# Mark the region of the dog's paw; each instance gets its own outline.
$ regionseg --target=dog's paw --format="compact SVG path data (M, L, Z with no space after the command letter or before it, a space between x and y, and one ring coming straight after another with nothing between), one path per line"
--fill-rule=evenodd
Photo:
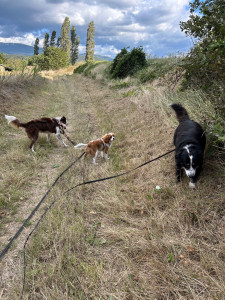
M195 188L196 187L195 183L191 182L189 182L189 187L191 188Z

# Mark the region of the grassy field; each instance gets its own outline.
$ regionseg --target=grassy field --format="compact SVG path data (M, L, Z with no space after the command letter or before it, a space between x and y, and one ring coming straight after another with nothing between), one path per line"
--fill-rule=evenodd
M108 81L103 74L104 65L99 65L89 77L78 74L56 77L52 80L36 78L28 81L2 83L1 97L4 93L5 101L1 103L1 112L17 116L22 122L40 116L53 116L66 115L69 121L68 134L76 143L89 141L113 131L117 137L109 151L110 161L105 161L99 156L97 166L93 165L90 159L82 160L66 173L49 195L40 211L35 216L1 262L0 299L18 299L22 290L23 270L22 249L26 236L31 230L44 208L55 199L55 204L30 239L27 251L28 257L27 274L24 299L88 299L131 300L142 299L223 300L225 291L225 258L224 227L225 181L224 163L209 144L202 174L195 190L189 189L187 177L178 185L175 180L174 153L119 178L80 187L65 193L70 188L81 182L113 175L130 169L173 148L172 140L177 121L168 104L174 102L182 102L192 118L207 126L207 120L214 112L209 102L196 92L177 92L173 85L164 85L159 79L141 84L130 78L123 81ZM81 154L82 150L74 150L72 146L65 148L52 136L49 145L44 135L37 143L34 156L28 148L29 142L23 130L16 130L8 126L5 120L1 117L1 179L0 183L1 203L1 234L0 239L2 248L41 198L59 173Z

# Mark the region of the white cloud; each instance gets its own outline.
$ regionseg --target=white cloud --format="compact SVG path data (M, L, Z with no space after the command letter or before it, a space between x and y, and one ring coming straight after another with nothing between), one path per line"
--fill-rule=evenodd
M113 45L108 45L104 46L100 45L96 45L95 48L95 53L99 55L103 55L103 56L105 55L110 57L114 57L120 50L116 49Z
M5 43L19 43L32 46L33 45L36 38L37 37L33 35L35 34L29 33L28 33L23 36L17 37L19 36L14 37L2 38L0 36L0 42Z

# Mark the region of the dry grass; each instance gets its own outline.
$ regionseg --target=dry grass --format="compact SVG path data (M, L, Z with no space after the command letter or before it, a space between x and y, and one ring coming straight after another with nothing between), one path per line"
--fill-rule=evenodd
M54 70L44 71L39 72L40 75L45 78L53 80L53 79L57 79L59 77L66 75L72 75L74 71L74 69L78 67L80 65L84 63L82 62L80 62L76 64L77 65L66 67L68 68L63 68L58 70Z
M125 94L130 88L120 91L108 88L102 83L77 75L58 80L49 83L47 99L45 103L46 112L61 111L67 113L70 122L69 135L77 142L86 142L100 136L109 131L115 132L116 140L109 152L110 159L107 163L99 158L99 166L91 165L91 160L82 161L66 174L48 198L48 203L56 198L58 200L30 241L28 255L27 280L24 299L147 299L151 300L178 299L186 300L193 299L224 299L225 284L224 225L225 176L223 166L211 157L207 160L196 190L190 190L186 179L180 184L175 183L173 154L133 172L126 176L115 179L81 187L64 194L67 189L82 181L108 176L134 167L173 148L172 137L177 124L174 114L168 107L168 103L179 100L177 94L168 94L160 87L141 87L142 92L134 96ZM53 164L52 160L56 152L61 160L61 170L72 159L81 153L70 148L62 152L60 146L45 150L42 154L45 164ZM18 263L19 267L11 279L10 283L4 281L3 287L7 299L18 299L22 285L22 268L20 258ZM192 119L200 120L203 112L198 109L200 98L197 104L192 103L197 95L183 94L181 100L190 112ZM48 184L44 178L39 178L35 172L32 179ZM27 173L35 166L29 164L23 167ZM40 105L36 105L33 113L40 113ZM42 163L40 159L35 162L36 169ZM24 107L27 111L31 105L27 103ZM213 113L209 106L205 106L209 113ZM13 151L11 146L7 143L7 150ZM11 160L13 153L6 159ZM10 275L10 263L7 269ZM27 143L25 139L20 144ZM158 184L160 190L155 189ZM14 271L17 266L11 267Z

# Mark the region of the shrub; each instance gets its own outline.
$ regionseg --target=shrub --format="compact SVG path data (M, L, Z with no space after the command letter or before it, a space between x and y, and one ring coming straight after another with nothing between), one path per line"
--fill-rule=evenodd
M124 56L128 53L127 48L122 48L124 49L121 49L120 53L117 54L113 61L110 72L112 75L118 63L121 59L123 59Z
M41 69L39 70L51 70L49 69L56 70L65 67L68 65L68 58L66 53L62 48L48 47L44 52L44 53L40 55L36 55L30 59L28 63L30 65L37 66Z
M4 57L2 53L0 53L0 64L5 64L7 61L8 60Z
M144 52L142 47L132 48L131 52L129 52L124 47L121 51L115 58L112 65L111 72L110 72L113 78L124 78L130 75L133 75L138 71L147 66L147 62L145 53Z

